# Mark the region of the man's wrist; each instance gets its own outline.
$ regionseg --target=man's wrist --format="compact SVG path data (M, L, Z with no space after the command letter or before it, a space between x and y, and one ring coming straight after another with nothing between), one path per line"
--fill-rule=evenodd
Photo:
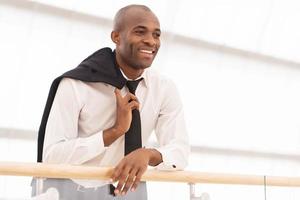
M146 151L148 155L149 159L149 165L152 166L156 166L162 162L163 162L161 153L157 150L152 148L145 148Z
M103 131L103 136L104 144L105 146L109 146L111 144L116 140L122 135L124 134L119 130L121 129L119 129L114 126L110 128Z
M119 137L123 135L124 133L124 132L119 126L115 125L111 128L113 134L115 135L113 136Z

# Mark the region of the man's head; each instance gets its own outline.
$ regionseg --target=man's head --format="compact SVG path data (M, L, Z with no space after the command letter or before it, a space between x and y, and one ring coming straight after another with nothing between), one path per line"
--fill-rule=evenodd
M124 7L118 11L114 19L114 25L113 30L111 34L112 41L116 44L116 55L118 64L122 67L129 68L136 70L142 70L150 66L156 55L159 49L160 45L160 33L161 35L159 20L155 15L148 7L141 5L130 5L125 7Z

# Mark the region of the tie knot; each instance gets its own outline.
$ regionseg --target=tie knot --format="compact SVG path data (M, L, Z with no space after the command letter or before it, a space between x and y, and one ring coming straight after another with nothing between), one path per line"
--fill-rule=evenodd
M132 81L128 81L127 80L126 85L131 93L135 94L136 89L139 83L143 78L140 79Z

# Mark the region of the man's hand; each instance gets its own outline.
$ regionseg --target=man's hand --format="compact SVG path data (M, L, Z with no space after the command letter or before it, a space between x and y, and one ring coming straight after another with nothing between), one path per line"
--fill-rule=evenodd
M140 181L142 176L145 172L147 170L148 164L153 165L153 166L158 164L163 161L161 155L157 150L151 149L140 148L136 150L125 156L115 168L112 177L113 181L118 181L118 184L114 192L115 192L116 195L125 195L131 187L131 191L134 191L137 187Z
M132 118L132 110L137 109L139 109L139 103L137 97L131 93L127 93L127 95L123 97L122 97L119 89L115 89L115 93L117 104L117 117L116 122L114 126L117 130L124 134L129 130Z
M142 148L140 148L136 150L125 156L115 168L112 177L113 181L118 181L118 184L115 190L115 194L118 195L120 194L124 196L131 187L131 191L135 190L140 181L142 176L146 170L149 162L150 160L150 152L147 151L149 150Z
M123 135L129 130L132 119L132 110L137 109L139 109L139 103L136 96L131 93L127 93L127 95L123 97L122 96L119 89L115 89L115 93L117 106L117 114L116 121L113 127L112 127L108 129L104 130L103 134L104 146L108 146L121 136Z

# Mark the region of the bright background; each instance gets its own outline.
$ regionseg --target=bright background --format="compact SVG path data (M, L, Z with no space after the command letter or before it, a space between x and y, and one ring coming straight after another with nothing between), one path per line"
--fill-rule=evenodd
M92 0L86 1L72 0L0 0L0 153L0 161L17 161L36 162L36 142L37 132L50 85L53 79L62 73L74 67L87 56L98 49L105 46L113 47L110 37L113 16L120 7L133 3L145 4L155 12L161 21L162 35L162 47L152 67L172 78L176 82L183 101L192 149L189 170L229 173L286 176L300 176L300 28L299 24L300 14L300 2L296 0L204 0L124 1L116 0L108 1ZM264 188L256 186L232 186L202 184L197 187L197 195L207 191L212 200L264 199ZM30 199L29 178L0 177L0 199ZM187 184L161 183L149 183L149 200L158 199L187 199L188 189ZM300 198L299 188L272 188L267 189L269 198L275 200L283 199L287 200ZM14 186L19 188L16 194Z

